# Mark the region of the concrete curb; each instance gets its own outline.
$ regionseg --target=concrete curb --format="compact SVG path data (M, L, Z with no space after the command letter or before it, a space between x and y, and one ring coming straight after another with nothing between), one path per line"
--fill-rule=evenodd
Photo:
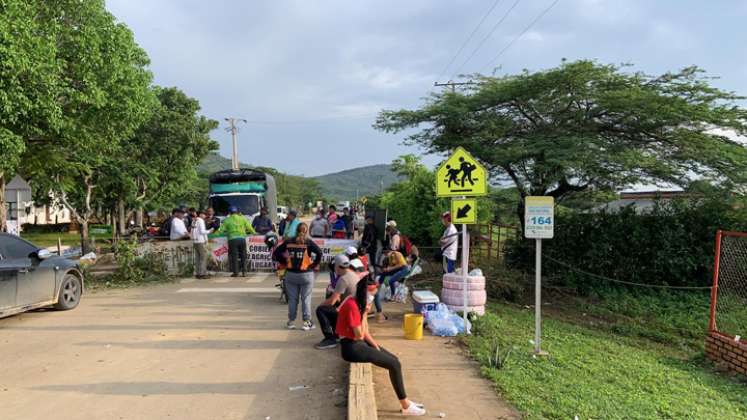
M378 418L373 379L372 368L370 363L350 363L348 397L348 420L377 420Z

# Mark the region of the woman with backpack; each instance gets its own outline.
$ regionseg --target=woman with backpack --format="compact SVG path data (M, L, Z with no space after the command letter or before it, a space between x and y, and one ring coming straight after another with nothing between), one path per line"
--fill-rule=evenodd
M355 296L348 296L339 307L335 331L340 338L341 354L344 360L351 363L371 363L377 366L388 370L391 382L401 406L401 413L406 416L422 416L426 414L423 405L409 400L405 390L401 363L397 357L379 345L372 336L368 328L367 313L378 290L378 282L369 277L358 282Z
M315 328L312 318L311 309L311 298L315 277L315 271L321 262L322 256L322 249L308 237L308 226L304 223L300 223L296 230L296 236L285 241L275 249L273 255L276 260L286 265L285 284L288 296L288 321L286 325L287 329L295 329L295 322L298 306L300 300L302 308L303 323L302 330L307 331Z

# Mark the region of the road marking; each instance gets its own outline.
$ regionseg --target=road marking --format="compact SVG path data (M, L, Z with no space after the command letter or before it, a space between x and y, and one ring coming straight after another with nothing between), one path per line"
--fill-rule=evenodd
M229 287L211 288L206 287L202 288L182 288L177 290L176 293L275 293L279 292L279 289L274 287ZM316 293L321 293L325 291L325 288L315 288L312 290Z

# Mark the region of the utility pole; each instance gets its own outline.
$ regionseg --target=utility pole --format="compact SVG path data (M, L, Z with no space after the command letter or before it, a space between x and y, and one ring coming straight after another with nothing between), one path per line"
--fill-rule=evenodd
M479 83L471 81L463 82L454 82L450 80L448 82L444 83L434 82L434 86L439 87L450 87L453 93L457 92L456 91L456 86L473 85L475 85Z
M224 119L230 124L230 127L226 128L226 131L230 131L232 135L232 170L238 170L239 168L238 148L237 139L238 128L235 123L239 122L247 123L246 119L237 118L233 117L229 117Z

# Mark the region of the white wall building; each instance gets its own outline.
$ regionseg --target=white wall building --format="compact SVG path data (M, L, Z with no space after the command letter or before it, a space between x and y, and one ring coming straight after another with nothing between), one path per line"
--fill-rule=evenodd
M66 207L60 204L56 203L49 206L43 205L35 207L32 196L32 188L30 184L18 175L17 175L6 184L5 196L5 200L7 211L7 219L10 225L18 226L19 230L21 226L27 223L43 225L48 224L59 224L71 222L71 213Z

